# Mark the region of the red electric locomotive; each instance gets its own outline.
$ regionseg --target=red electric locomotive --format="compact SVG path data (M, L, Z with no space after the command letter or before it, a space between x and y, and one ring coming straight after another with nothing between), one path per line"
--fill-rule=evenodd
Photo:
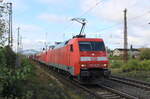
M36 59L41 62L58 69L64 71L68 73L74 78L79 80L82 82L92 82L92 83L101 78L108 77L109 77L110 73L110 71L108 68L109 64L107 55L104 43L102 39L94 38L85 38L85 35L81 35L82 31L83 28L85 24L84 19L83 22L83 26L82 26L80 34L74 37L70 40L64 42L57 45L52 49L42 53L36 56Z
M48 65L64 71L67 72L75 78L76 78L83 82L89 80L87 81L92 82L99 79L100 78L105 77L109 77L110 73L109 69L108 68L109 64L106 51L105 48L104 43L102 39L93 38L89 38L77 37L59 44L58 45L54 47L54 49L44 52L37 56L39 61L40 61Z

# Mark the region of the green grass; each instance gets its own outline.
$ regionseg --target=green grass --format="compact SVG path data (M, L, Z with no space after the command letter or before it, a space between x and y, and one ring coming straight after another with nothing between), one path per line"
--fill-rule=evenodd
M139 80L150 82L150 71L134 71L126 72L122 72L122 71L118 69L116 70L117 69L112 69L112 74L124 77L127 77Z
M84 95L78 94L76 92L74 88L70 88L69 85L67 86L64 85L52 77L52 79L50 74L43 71L43 69L39 68L36 66L35 67L35 71L34 75L27 80L24 84L25 84L25 89L28 90L26 96L27 99L87 99L83 97L85 96Z
M21 57L21 65L20 67L16 67L15 64L15 58L11 57L16 55L14 52L13 53L9 47L7 50L3 48L4 49L0 49L0 99L7 99L5 98L14 99L88 99L83 97L86 97L73 88L68 86L61 86L58 82L57 80L53 79L40 69L32 62L26 58L22 56ZM10 53L7 53L8 52Z
M142 60L144 61L136 60L130 60L127 64L123 64L125 65L121 67L122 71L126 72L129 71L150 71L150 60Z
M120 60L110 60L111 68L121 68L123 66L123 62Z
M39 70L40 69L34 68L36 69L35 72L36 72L35 75L28 79L25 84L26 85L25 89L28 90L28 94L27 92L26 97L28 99L61 99L59 98L64 99L68 99L67 95L64 95L66 94L62 92L64 92L63 89L58 86L57 82L48 77L47 75L43 74L44 73Z
M126 63L121 63L117 62L116 64L116 62L112 63L112 67L113 66L111 69L112 73L113 74L125 77L130 77L136 79L150 82L150 60L137 60L133 59L135 60L129 60L128 63L124 64Z

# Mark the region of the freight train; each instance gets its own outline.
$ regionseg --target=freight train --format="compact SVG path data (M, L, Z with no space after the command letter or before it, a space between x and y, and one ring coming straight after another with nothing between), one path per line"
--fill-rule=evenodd
M56 45L53 49L50 49L46 51L41 53L34 56L34 59L49 66L53 68L55 68L60 71L66 72L68 74L74 79L76 79L82 83L94 83L102 78L107 78L109 77L111 72L110 71L108 67L109 67L109 61L107 55L107 54L104 43L102 39L94 38L87 38L84 36L76 36L69 40Z

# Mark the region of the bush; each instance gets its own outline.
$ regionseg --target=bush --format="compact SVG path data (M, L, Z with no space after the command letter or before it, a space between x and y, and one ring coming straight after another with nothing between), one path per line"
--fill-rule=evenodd
M141 60L150 60L150 48L145 48L141 50L140 57Z
M122 56L110 56L108 57L112 60L121 60L122 58Z
M16 97L20 98L25 96L27 92L27 90L24 90L24 81L26 81L33 73L33 65L28 61L30 60L24 59L23 58L21 65L22 63L21 67L14 69L6 67L1 68L1 73L0 77L2 81L1 83L3 88L2 92L2 96L5 97L14 98L12 97L16 98Z
M130 60L127 64L122 67L122 71L124 72L137 71L149 71L150 69L150 60L142 60L144 61L136 60Z
M4 49L4 53L6 61L7 67L9 67L14 68L16 64L16 55L13 51L9 46L6 46Z
M122 69L125 73L127 71L139 70L140 68L140 64L138 60L130 60L129 62L122 67Z
M6 65L6 61L5 57L4 50L3 48L0 48L0 67L1 67Z
M141 69L141 70L148 71L150 70L150 60L145 60L140 63Z
M28 59L24 58L22 58L21 66L20 67L16 67L16 55L9 46L7 46L3 48L0 48L0 83L1 89L0 87L0 92L4 98L13 98L11 99L19 98L19 99L25 96L27 93L24 89L24 80L25 82L28 78L29 77L33 74L33 66Z
M121 68L119 67L123 66L123 62L121 61L117 61L111 60L111 68Z

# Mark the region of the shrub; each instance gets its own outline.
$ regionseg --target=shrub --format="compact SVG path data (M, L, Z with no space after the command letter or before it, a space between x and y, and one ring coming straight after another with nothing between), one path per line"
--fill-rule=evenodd
M111 63L111 68L121 68L119 67L123 66L123 62L121 61L116 61L112 60Z
M140 57L141 60L149 60L150 58L150 48L145 48L141 50Z
M24 97L25 96L27 92L26 91L28 90L24 90L24 81L25 81L32 75L33 71L33 65L28 61L30 60L24 59L23 58L21 65L22 63L21 67L14 69L6 67L1 68L1 73L0 77L2 81L1 83L3 88L2 92L2 96L4 97L15 98L17 97L18 98Z
M122 56L109 56L110 59L115 60L121 60L122 58Z
M141 70L148 71L150 70L150 60L145 60L140 63L141 69Z
M136 60L132 60L130 61L125 65L122 67L122 71L126 72L135 71L146 71L150 70L150 60L142 60L144 61Z
M9 67L14 68L16 64L16 55L13 51L9 46L6 46L4 49L4 53L6 61L7 67Z
M140 62L137 60L130 60L129 62L122 67L122 69L124 72L129 71L140 70Z
M5 57L4 50L3 48L0 48L0 67L4 66L5 64L6 66L6 61Z
M9 46L7 46L3 48L0 48L0 87L1 85L0 91L0 95L1 93L4 98L10 98L12 99L19 98L19 99L23 97L27 92L25 91L23 85L24 87L24 81L26 81L30 75L31 76L33 73L33 66L28 59L22 58L21 66L19 67L14 66L16 65L16 55Z

